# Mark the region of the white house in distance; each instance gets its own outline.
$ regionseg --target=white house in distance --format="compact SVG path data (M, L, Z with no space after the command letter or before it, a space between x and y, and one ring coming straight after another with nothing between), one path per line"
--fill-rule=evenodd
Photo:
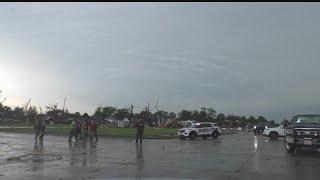
M129 121L128 118L124 118L123 120L117 120L118 127L123 127L121 128L128 126L129 125Z

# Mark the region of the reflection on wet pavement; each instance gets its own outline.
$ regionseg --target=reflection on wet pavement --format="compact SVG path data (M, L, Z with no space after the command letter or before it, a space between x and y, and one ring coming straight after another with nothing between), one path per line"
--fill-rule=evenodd
M137 173L136 177L138 178L139 176L140 178L143 177L143 169L144 165L143 152L143 148L142 144L136 144L136 157L137 169Z
M286 153L283 139L272 141L262 136L254 136L253 133L240 132L235 134L221 136L217 139L204 139L188 140L170 139L156 140L146 139L141 145L135 143L134 139L114 139L102 138L99 142L67 141L67 137L59 136L46 136L43 142L34 140L32 135L0 133L0 161L1 165L0 174L0 179L68 179L140 179L239 179L291 179L318 179L320 172L320 152L308 150L298 152L292 155Z
M34 143L34 152L37 153L43 153L43 141L39 141L37 139Z

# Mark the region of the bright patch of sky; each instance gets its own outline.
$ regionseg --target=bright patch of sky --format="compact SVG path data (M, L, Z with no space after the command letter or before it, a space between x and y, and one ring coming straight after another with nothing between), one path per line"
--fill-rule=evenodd
M118 107L126 107L135 103L137 112L143 109L147 102L151 103L152 110L159 95L159 109L177 112L183 109L198 109L203 106L214 107L218 112L242 115L260 115L279 121L299 113L318 113L320 106L319 62L320 33L320 3L315 3L0 3L0 88L7 99L6 104L20 106L31 97L33 105L41 106L56 103L62 106L64 97L68 98L67 107L72 112L78 111L93 113L96 107L102 105L110 105Z

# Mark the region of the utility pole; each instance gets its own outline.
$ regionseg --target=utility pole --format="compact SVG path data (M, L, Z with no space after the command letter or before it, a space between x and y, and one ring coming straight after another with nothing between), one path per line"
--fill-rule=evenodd
M151 112L149 110L149 106L150 106L148 102L147 105L146 112Z
M6 96L0 103L1 104L3 104L6 100ZM2 92L0 89L0 95L1 97L1 92Z
M28 109L27 108L31 100L31 98L30 98L26 105L24 109L25 109L26 121L26 125L29 126L29 122L28 113Z
M66 119L65 111L66 97L64 98L63 111L62 117L65 122L67 118Z
M65 110L66 97L64 99L63 110L63 114Z
M134 106L135 105L131 104L128 109L129 109L130 115L129 120L131 123L131 121L133 117L133 110Z
M158 107L159 101L159 97L158 95L157 100L155 107L157 115L158 125L160 125L160 118L158 112L159 112Z

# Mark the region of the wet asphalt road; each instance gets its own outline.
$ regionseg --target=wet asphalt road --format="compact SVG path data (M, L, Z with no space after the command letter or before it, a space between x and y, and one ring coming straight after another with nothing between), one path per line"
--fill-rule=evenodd
M114 139L102 138L96 143L75 142L69 143L66 136L46 136L43 144L34 142L33 135L0 133L0 179L17 179L21 180L26 179L38 180L56 179L60 180L65 179L220 179L267 180L307 179L320 179L320 153L316 151L302 151L290 156L285 152L283 139L272 141L262 136L255 136L251 133L239 132L237 134L223 135L214 140L210 138L206 140L200 139L195 140L163 139L146 139L141 146L135 144L134 139ZM19 159L6 160L17 156L24 156Z

